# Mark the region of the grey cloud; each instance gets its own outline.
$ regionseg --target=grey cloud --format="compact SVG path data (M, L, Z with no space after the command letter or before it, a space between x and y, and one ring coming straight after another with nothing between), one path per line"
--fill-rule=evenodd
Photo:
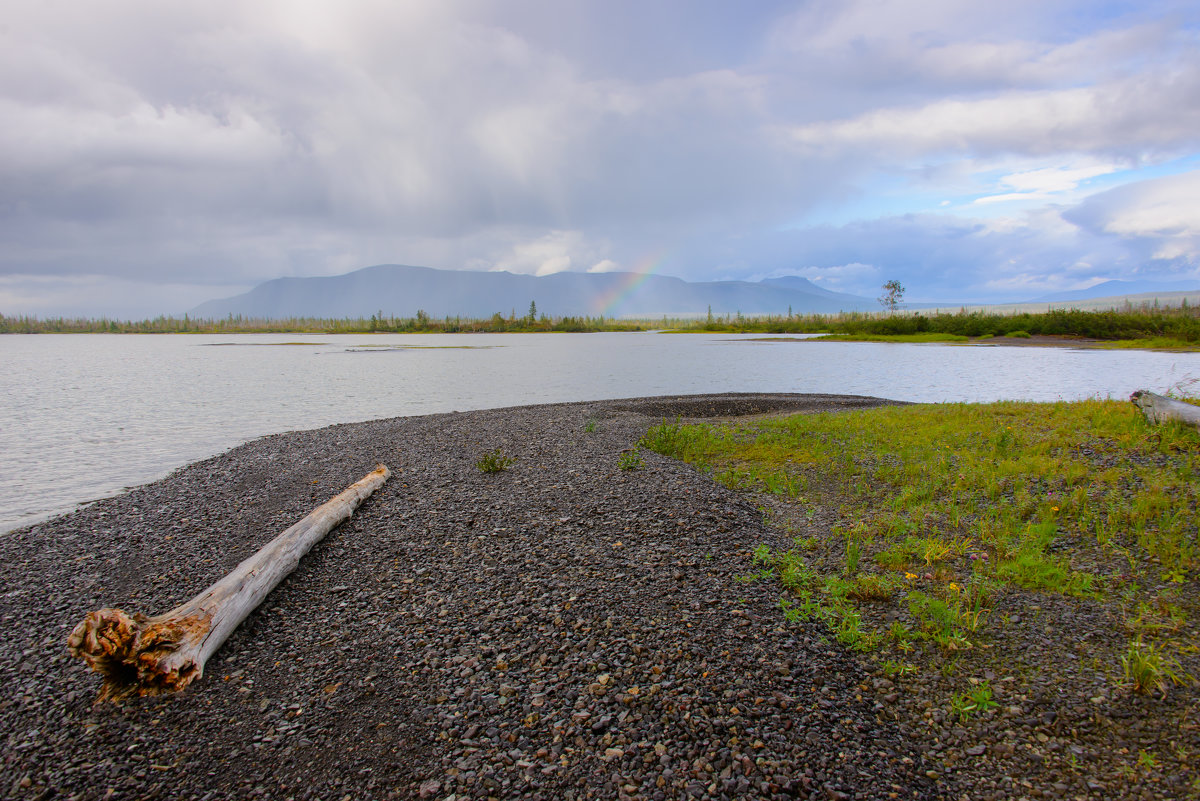
M743 252L752 252L764 275L800 274L835 290L871 295L883 280L897 278L909 289L909 300L962 302L1019 300L1052 290L1073 288L1089 279L1119 277L1136 264L1136 256L1120 242L1063 223L1057 212L1047 211L1023 219L989 223L947 215L903 215L834 226L802 227L760 235L739 243ZM713 277L727 277L717 265ZM688 255L699 260L704 255L692 250Z
M990 152L1113 152L1140 159L1147 152L1194 148L1200 126L1194 32L1153 21L1161 6L1136 13L1128 26L1067 37L1037 37L1047 4L1026 2L994 8L945 0L915 14L910 4L761 3L732 14L725 3L544 4L535 2L238 4L219 0L204 4L119 3L75 8L70 19L45 4L14 8L0 44L0 275L27 281L26 310L48 296L33 278L111 275L136 283L200 294L204 285L242 286L282 275L333 273L380 262L549 269L567 263L580 270L606 260L628 267L652 254L668 254L663 270L698 278L803 267L907 270L932 291L985 291L973 264L993 265L1003 256L1028 271L1068 270L1075 262L1117 258L1126 246L1085 226L1076 236L1034 228L1001 234L968 221L898 217L836 229L778 230L822 205L869 190L871 176L882 170L914 175L947 157L971 159Z

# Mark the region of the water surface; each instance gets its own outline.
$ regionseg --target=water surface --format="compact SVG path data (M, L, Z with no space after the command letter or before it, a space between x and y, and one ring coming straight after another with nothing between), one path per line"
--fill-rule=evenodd
M712 392L810 392L859 394L922 402L1074 399L1097 396L1125 397L1138 387L1161 391L1200 375L1200 354L1023 347L869 343L797 342L794 337L714 334L603 333L599 334L317 335L5 335L0 342L0 531L35 521L89 500L155 479L184 464L266 434L376 418L553 402Z

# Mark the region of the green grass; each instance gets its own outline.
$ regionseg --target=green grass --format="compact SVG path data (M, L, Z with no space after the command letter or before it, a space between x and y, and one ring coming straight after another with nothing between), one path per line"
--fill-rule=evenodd
M1055 577L1054 560L1037 554L1055 543L1089 537L1105 545L1115 536L1159 559L1166 569L1194 570L1200 559L1193 520L1200 504L1200 459L1195 432L1173 425L1150 429L1132 404L1096 400L1071 403L1038 404L1006 402L986 405L956 404L883 408L832 415L802 415L735 426L661 424L650 429L640 446L702 467L728 486L794 496L823 485L824 494L846 499L845 517L856 521L865 557L883 556L891 567L928 566L974 554L986 554L995 563L1015 561L1009 572L1052 590L1079 586L1079 576Z
M1151 336L1142 338L1113 340L1102 343L1100 347L1107 349L1143 349L1181 351L1193 351L1200 350L1200 343L1172 337Z
M398 333L569 332L666 330L697 333L728 332L751 333L828 333L869 338L902 337L891 341L959 341L942 337L1064 336L1112 341L1116 347L1194 348L1200 344L1200 309L1187 305L1159 308L1154 303L1136 308L1128 305L1123 310L1091 311L1068 309L1014 313L975 311L912 313L857 312L832 315L769 315L757 317L728 314L701 318L617 319L602 317L517 316L514 308L505 316L498 311L489 318L446 317L437 320L420 310L412 317L396 317L382 310L365 318L246 318L237 316L215 319L161 317L141 321L82 318L42 318L0 315L0 333L256 333L301 332L338 334L382 332ZM931 335L927 338L906 338L916 335Z
M829 334L818 337L808 341L822 341L855 342L865 341L878 342L905 343L967 342L969 337L961 335L945 333L924 332L926 333L896 334L870 334L866 333L850 334Z
M1067 597L1084 604L1102 604L1124 593L1127 627L1144 639L1135 654L1109 656L1111 669L1127 675L1129 686L1163 688L1179 673L1163 655L1187 621L1188 612L1155 592L1196 579L1200 564L1196 522L1200 510L1200 441L1194 431L1178 426L1149 426L1132 403L1091 400L1076 402L924 405L766 419L743 424L689 425L664 421L647 432L640 446L691 463L738 491L770 493L801 522L804 508L834 509L839 520L816 540L802 523L787 530L810 535L781 551L762 546L756 551L757 579L777 580L785 594L782 605L789 620L821 620L839 642L858 650L908 651L929 646L946 661L984 647L1001 621L993 611L998 599L1014 595ZM889 617L871 611L891 608Z
M1129 686L1138 692L1145 693L1157 691L1165 695L1169 684L1181 684L1185 681L1182 668L1176 658L1164 652L1162 648L1152 643L1144 643L1139 639L1130 643L1126 652L1121 658L1125 679Z

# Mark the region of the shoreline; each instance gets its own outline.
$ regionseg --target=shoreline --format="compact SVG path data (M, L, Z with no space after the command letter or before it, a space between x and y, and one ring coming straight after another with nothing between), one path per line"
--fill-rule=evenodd
M938 701L950 678L932 673L902 679L880 670L877 656L842 647L824 623L785 620L776 581L752 581L755 550L791 548L797 532L827 538L835 511L818 503L784 526L769 497L728 489L703 472L644 449L622 468L644 431L663 420L688 422L869 408L905 402L850 395L724 393L563 403L382 419L266 436L181 468L165 478L0 538L4 577L0 616L14 633L0 645L0 716L9 745L0 779L13 798L418 798L881 798L1140 797L1171 782L1049 759L1064 748L1093 760L1112 736L1129 747L1161 748L1163 721L1188 721L1195 694L1179 690L1155 701L1126 693L1055 690L1055 680L987 672L1002 706L968 723L957 722ZM312 551L210 659L204 676L181 694L92 706L101 679L66 653L65 637L86 612L106 606L155 615L186 601L282 531L375 466L388 463L394 476ZM1007 608L1041 623L1028 630L1003 628L996 644L1049 647L1052 626L1067 630L1098 613L1077 599L1051 594ZM485 475L476 463L494 449L515 460L507 471ZM1188 726L1175 723L1183 746L1195 740ZM1068 660L1062 674L1081 682Z
M812 627L783 627L771 588L735 582L755 544L779 539L747 501L680 463L643 451L644 469L620 470L618 457L658 420L857 408L892 402L855 396L746 394L666 397L519 407L371 421L264 437L176 471L159 481L0 537L6 579L0 612L15 632L0 649L5 729L11 746L0 781L17 796L143 797L444 798L458 794L540 798L701 795L743 797L849 793L938 797L949 790L926 775L920 745L874 712L863 665ZM279 532L382 460L396 475L310 553L210 661L205 676L181 695L91 707L100 679L66 654L65 635L89 610L110 606L154 615L191 597ZM508 471L487 476L474 467L481 454L496 447L517 460Z

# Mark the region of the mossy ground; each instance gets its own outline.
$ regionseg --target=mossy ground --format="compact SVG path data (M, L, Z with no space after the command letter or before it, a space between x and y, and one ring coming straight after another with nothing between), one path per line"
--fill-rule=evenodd
M780 537L776 543L748 543L745 580L778 582L782 616L824 622L830 637L862 654L884 677L903 685L908 676L938 674L930 701L949 718L964 721L1043 690L1049 678L1084 705L1133 704L1138 714L1156 715L1155 703L1163 703L1163 744L1150 758L1188 772L1200 793L1200 749L1194 736L1189 740L1167 736L1179 726L1164 703L1167 696L1186 708L1197 702L1196 675L1200 675L1200 546L1197 540L1197 508L1200 507L1200 440L1195 431L1178 426L1150 426L1129 403L1097 401L902 406L832 414L784 416L734 424L687 426L665 421L647 434L642 446L687 461L712 474L715 480L752 495ZM1139 753L1109 756L1137 772Z

